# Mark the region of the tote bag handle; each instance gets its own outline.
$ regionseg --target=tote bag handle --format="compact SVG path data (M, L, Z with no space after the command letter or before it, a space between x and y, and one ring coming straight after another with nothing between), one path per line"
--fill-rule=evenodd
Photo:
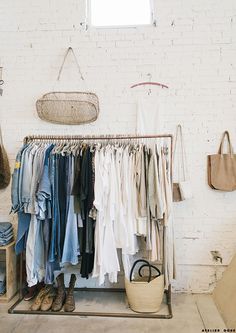
M218 152L218 154L222 155L223 153L223 146L225 138L226 137L228 144L228 152L232 157L233 153L233 148L231 143L230 136L229 132L226 130L223 134L222 138Z

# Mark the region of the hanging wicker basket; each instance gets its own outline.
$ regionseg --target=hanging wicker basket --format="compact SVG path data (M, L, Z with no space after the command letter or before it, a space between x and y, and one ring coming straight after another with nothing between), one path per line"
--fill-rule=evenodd
M36 107L38 115L42 120L53 123L59 124L76 125L88 123L95 121L97 119L99 112L99 102L98 97L95 93L84 91L86 92L82 92L77 91L75 92L50 92L42 96L36 103ZM67 50L58 74L57 81L59 81L66 59L70 52L71 52L74 57L77 66L81 77L82 81L85 81L82 75L78 61L73 50L70 46Z
M83 124L95 121L97 119L99 112L99 103L97 95L95 93L87 92L52 92L44 95L36 102L36 106L38 115L41 119L50 122L60 124L76 125Z
M136 260L131 270L130 275L130 280L125 279L125 286L128 302L131 309L136 312L147 313L153 313L158 312L163 299L164 289L164 275L160 273L160 272L156 267L151 265L145 260ZM146 263L139 268L139 277L133 281L132 278L133 271L138 262L142 262ZM141 270L145 267L149 267L149 276L142 277ZM152 276L151 272L152 267L158 272L158 276Z

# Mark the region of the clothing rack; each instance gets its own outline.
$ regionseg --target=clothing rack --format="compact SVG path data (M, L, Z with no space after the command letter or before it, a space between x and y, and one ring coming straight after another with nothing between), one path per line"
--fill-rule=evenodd
M149 318L164 319L171 319L173 316L172 312L171 293L171 285L169 284L168 288L169 289L165 290L166 302L168 310L168 314L148 313L128 313L112 312L114 313L106 312L100 312L96 311L92 312L77 311L71 312L61 312L44 311L20 310L15 308L22 302L24 298L23 291L23 252L18 256L20 256L20 270L19 293L19 297L17 301L8 309L8 314L26 314L49 315L81 316L90 316L113 317ZM173 134L145 135L137 135L133 134L131 135L96 135L94 136L90 135L86 136L78 135L30 135L25 137L23 141L25 144L36 141L52 141L52 142L73 140L74 141L86 141L90 140L94 141L107 140L121 140L156 139L164 139L166 138L170 140L170 152L171 160L170 171L171 181L172 183L173 163ZM125 289L121 288L75 288L74 291L99 292L125 292Z
M24 139L24 143L27 143L31 141L44 140L53 140L51 141L58 140L111 140L122 139L126 140L131 139L129 140L136 139L145 139L166 138L170 138L171 140L171 144L173 144L173 135L171 134L155 135L126 135L120 134L122 135L99 135L101 136L94 135L96 136L90 135L86 136L78 135L30 135L25 137Z

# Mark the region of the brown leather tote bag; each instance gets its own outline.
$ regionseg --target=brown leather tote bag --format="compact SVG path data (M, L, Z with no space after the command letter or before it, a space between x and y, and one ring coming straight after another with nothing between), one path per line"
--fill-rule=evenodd
M229 131L224 131L223 135L219 149L217 154L212 155L208 155L208 183L210 187L216 190L227 191L232 191L236 190L236 154L233 153L233 149L230 138ZM226 136L228 143L228 153L223 153L223 145Z

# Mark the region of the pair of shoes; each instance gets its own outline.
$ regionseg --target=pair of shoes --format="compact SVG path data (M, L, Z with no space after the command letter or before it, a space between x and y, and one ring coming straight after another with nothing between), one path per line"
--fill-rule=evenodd
M40 310L41 309L43 311L49 311L51 308L54 300L56 296L56 291L54 287L52 285L49 291L45 296L43 299L41 306Z
M41 289L36 298L34 302L31 307L31 310L36 311L42 310L43 311L48 311L52 307L53 301L56 295L56 293L55 288L51 285L46 285L45 287Z
M37 292L39 292L44 286L44 282L41 282L31 287L28 287L28 291L26 295L24 296L24 300L27 301L31 300L32 299L36 296Z
M64 311L69 312L70 312L74 311L75 307L74 294L73 295L76 278L75 274L72 274L70 279L69 288L67 294L66 296L66 294L64 282L64 274L62 273L60 274L59 274L57 278L56 277L58 287L57 291L57 295L52 305L52 311L60 311L64 304Z

